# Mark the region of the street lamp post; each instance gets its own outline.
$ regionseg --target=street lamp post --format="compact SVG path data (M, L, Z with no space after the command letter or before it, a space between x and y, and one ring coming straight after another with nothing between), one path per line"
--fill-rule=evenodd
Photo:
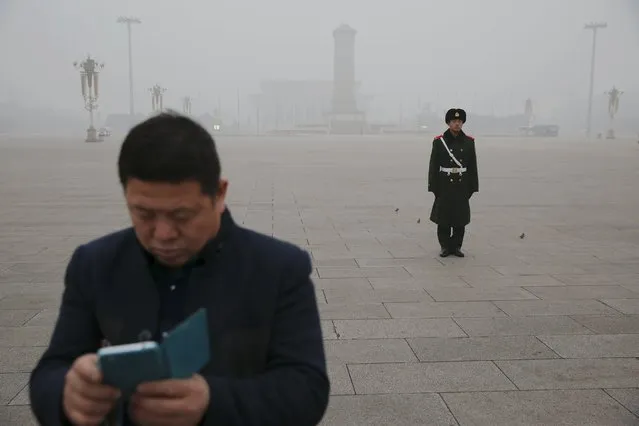
M152 99L152 112L163 112L163 93L166 92L166 88L161 87L158 83L149 89Z
M623 91L618 90L614 85L610 91L605 93L609 99L608 103L609 121L609 129L606 138L609 139L615 139L614 124L614 119L618 111L619 107L619 101Z
M131 25L141 23L141 20L139 18L131 17L126 17L122 16L117 19L118 23L126 24L128 33L128 49L129 71L129 83L130 97L129 101L130 105L130 116L133 117L134 115L134 101L133 78L132 51L132 36Z
M590 79L589 96L587 118L587 124L586 133L589 138L591 134L592 122L592 111L593 97L594 83L595 63L596 47L597 33L598 29L607 28L607 23L603 22L597 23L590 23L585 25L585 29L592 30L593 34L592 50L591 61L591 72Z
M81 88L86 110L89 111L90 119L90 125L87 131L87 137L86 142L96 142L100 141L97 136L97 132L94 126L94 120L93 111L98 108L97 99L98 101L99 91L98 78L100 70L104 67L104 64L98 63L87 54L87 58L81 63L75 62L73 63L74 67L80 71L81 81Z

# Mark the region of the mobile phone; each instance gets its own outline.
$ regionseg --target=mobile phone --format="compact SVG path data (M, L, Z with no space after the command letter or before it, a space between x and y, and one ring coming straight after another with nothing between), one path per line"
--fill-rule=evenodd
M103 382L120 390L125 396L133 393L138 385L144 382L162 380L170 378L170 369L167 363L163 350L156 342L148 341L136 343L107 347L97 350L98 365L103 375Z
M172 379L185 379L190 377L206 366L210 358L207 315L206 310L202 308L188 318L167 335L161 344L152 341L104 347L97 351L98 365L103 375L103 383L119 388L125 396L133 393L138 385L144 382Z

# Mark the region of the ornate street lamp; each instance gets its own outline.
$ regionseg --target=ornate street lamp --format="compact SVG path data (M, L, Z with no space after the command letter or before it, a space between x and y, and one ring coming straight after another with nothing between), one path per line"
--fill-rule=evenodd
M89 111L90 119L90 125L87 131L87 137L86 142L99 142L100 140L97 136L97 132L94 126L94 120L93 111L98 108L99 87L98 78L100 70L104 67L104 63L99 63L88 54L87 57L83 62L73 62L74 67L80 71L81 81L81 89L84 100L86 110Z
M148 90L151 94L152 102L152 112L161 112L163 109L163 94L167 89L162 87L158 84L157 84Z
M191 97L187 96L182 99L183 103L183 112L185 115L189 115L191 114L191 110L192 104Z
M614 86L610 91L605 93L608 97L609 128L606 138L609 139L615 139L614 124L614 119L618 111L619 107L619 101L621 96L624 92L619 90Z

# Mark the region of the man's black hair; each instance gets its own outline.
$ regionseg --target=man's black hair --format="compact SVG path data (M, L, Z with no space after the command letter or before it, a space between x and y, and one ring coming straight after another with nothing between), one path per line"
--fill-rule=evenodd
M156 115L138 124L130 130L121 147L118 162L119 179L124 188L131 178L149 182L181 183L187 181L197 181L201 186L203 193L213 196L217 193L221 172L221 166L214 140L207 130L188 117L172 112L167 112Z

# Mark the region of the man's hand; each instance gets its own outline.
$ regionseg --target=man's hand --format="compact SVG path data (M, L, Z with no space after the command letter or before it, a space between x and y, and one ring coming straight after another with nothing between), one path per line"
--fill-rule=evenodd
M201 375L195 375L191 378L182 380L166 380L141 384L137 389L131 400L130 411L130 416L135 423L141 426L195 426L199 424L209 406L209 385Z
M113 408L120 395L119 391L113 387L102 384L102 375L97 365L97 357L94 353L78 357L66 375L63 393L63 410L69 420L76 426L98 426Z

